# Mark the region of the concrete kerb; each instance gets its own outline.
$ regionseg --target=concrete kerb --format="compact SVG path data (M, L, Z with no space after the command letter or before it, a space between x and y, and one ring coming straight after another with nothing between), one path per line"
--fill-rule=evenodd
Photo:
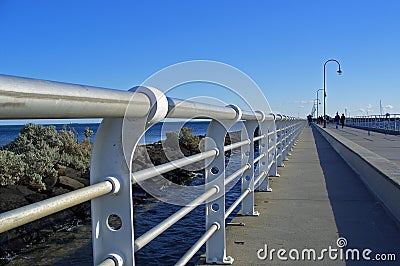
M319 126L314 125L318 131L332 146L335 150L360 177L370 191L380 200L400 227L400 167L391 161L337 134L329 129L324 129Z

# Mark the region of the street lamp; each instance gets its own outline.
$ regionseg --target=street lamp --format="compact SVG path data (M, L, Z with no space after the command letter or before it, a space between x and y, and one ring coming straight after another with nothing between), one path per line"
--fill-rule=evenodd
M324 89L321 89L323 88L319 89L316 91L317 101L317 120L319 116L318 112L319 110L319 108L318 104L319 104L318 92Z
M338 75L341 75L342 73L341 69L340 64L337 60L333 59L328 59L324 64L324 88L323 86L324 92L324 123L323 127L326 128L326 88L325 79L326 75L325 72L326 64L329 62L333 61L337 63L338 65L338 72L337 70Z

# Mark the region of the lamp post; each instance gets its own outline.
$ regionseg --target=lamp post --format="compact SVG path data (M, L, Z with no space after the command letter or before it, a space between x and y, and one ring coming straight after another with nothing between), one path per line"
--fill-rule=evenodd
M321 90L324 90L322 88L320 89L319 88L316 92L316 94L317 98L316 96L317 100L317 120L319 116L318 111L319 113L319 105L318 107L319 103L318 92Z
M338 75L341 75L342 73L341 69L340 64L337 60L333 59L328 59L324 64L324 82L323 86L324 94L324 123L323 128L326 128L326 86L325 79L326 75L325 73L326 65L327 63L332 61L337 63L338 65L338 72L337 70Z

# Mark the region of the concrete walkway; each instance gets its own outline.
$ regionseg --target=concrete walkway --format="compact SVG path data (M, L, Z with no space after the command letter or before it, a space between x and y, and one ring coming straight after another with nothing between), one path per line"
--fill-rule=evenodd
M376 153L400 166L400 135L390 135L382 133L370 131L359 129L344 126L343 130L340 126L336 131L334 126L328 123L328 128L332 130L336 133L346 138L367 149Z
M297 249L301 255L303 249L314 249L318 257L323 249L337 249L337 237L345 237L347 241L347 248L360 248L360 256L363 249L368 248L372 250L371 257L378 253L396 253L397 261L391 264L386 261L385 263L369 262L368 265L400 265L400 230L390 217L386 213L382 206L367 190L357 175L342 159L319 133L307 126L302 133L296 146L285 167L278 170L282 177L271 179L271 185L273 192L262 192L256 193L256 210L260 212L260 217L237 217L231 222L238 223L245 223L245 227L237 226L228 226L227 233L227 254L235 259L234 265L285 265L289 264L304 265L365 265L367 261L343 260L330 260L328 252L324 253L324 261L294 260L289 258L289 250ZM273 249L285 249L288 261L279 260L275 250L272 261L269 255L264 261L258 258L257 253L258 249L265 249L266 244L269 252ZM296 256L295 250L290 252L292 258ZM265 256L264 252L260 252L260 256Z

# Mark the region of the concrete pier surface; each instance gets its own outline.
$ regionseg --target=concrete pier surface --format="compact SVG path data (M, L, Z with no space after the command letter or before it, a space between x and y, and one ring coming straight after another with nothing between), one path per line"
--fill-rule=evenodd
M244 223L246 226L227 226L227 255L235 258L234 265L286 265L290 264L303 265L400 265L400 229L378 200L370 193L357 175L335 151L317 130L307 126L303 131L293 152L285 166L279 169L280 177L272 178L271 182L272 192L259 192L255 194L256 210L260 212L260 217L237 216L232 223ZM396 261L377 261L376 259L390 256L394 254ZM362 252L367 249L372 250L366 252L371 261L366 261L362 256ZM313 256L311 249L316 251L316 261L312 260ZM278 249L282 249L280 256L283 260L278 257ZM357 253L356 248L360 254L357 261ZM337 247L345 244L343 249ZM270 255L272 248L276 250ZM336 254L338 258L332 259ZM323 257L322 261L317 259Z
M341 125L337 130L333 124L328 124L327 128L340 135L369 150L374 152L387 159L399 165L400 167L400 135L392 135L371 131L349 127L341 128Z

